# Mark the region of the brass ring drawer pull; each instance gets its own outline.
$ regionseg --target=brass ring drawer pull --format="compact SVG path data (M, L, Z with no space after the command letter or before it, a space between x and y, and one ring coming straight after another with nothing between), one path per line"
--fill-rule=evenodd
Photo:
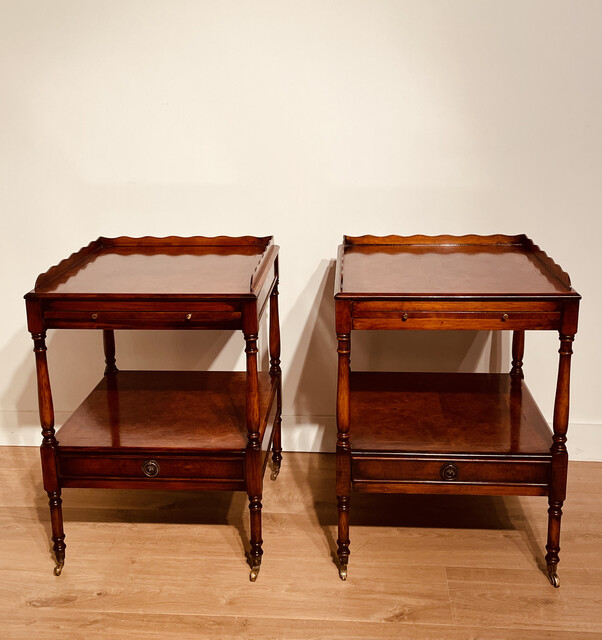
M440 473L441 477L445 480L450 481L458 479L459 475L459 469L457 465L453 463L447 463L442 465L440 469Z
M189 312L186 316L186 320L188 320L188 321L192 319L192 314L190 313Z
M91 316L92 321L93 320L97 320L98 316L98 314L97 313L93 313Z
M505 322L509 317L507 313L504 313L501 318L502 322Z
M408 320L408 314L406 313L404 313L402 317L402 321L405 322Z
M160 469L159 464L154 460L146 460L142 465L142 470L145 475L150 478L158 476Z

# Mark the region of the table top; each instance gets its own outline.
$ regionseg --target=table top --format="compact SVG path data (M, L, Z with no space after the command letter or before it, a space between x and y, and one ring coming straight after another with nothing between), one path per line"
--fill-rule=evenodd
M542 297L579 298L579 294L572 288L569 275L525 235L511 236L503 235L485 236L470 235L466 236L377 236L344 237L344 243L339 249L335 290L337 299L352 298L469 298L516 297L537 298Z
M50 297L121 296L133 297L166 296L193 296L253 298L261 287L263 278L276 256L278 248L274 246L272 237L230 237L224 236L212 238L198 236L186 238L172 237L162 238L142 237L99 238L39 276L34 289L28 296L46 298Z

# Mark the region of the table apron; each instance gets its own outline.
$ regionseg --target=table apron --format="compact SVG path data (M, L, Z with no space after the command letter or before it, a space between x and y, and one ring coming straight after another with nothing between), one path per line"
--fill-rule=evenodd
M44 311L44 324L48 328L110 329L218 329L237 329L242 328L242 315L240 311L100 311Z
M536 312L510 311L505 312L499 311L444 312L430 311L403 311L395 312L367 311L361 312L361 316L353 315L351 321L351 329L400 330L409 330L413 329L426 330L432 329L461 330L560 330L562 316L560 312Z
M137 479L144 482L157 481L167 481L175 479L218 480L236 479L244 482L244 457L242 452L237 456L203 455L171 455L150 450L139 454L107 454L78 452L70 454L59 449L58 456L59 477L67 487L69 480L74 481L86 479ZM148 478L142 466L150 460L156 465L156 475Z
M485 487L489 485L502 486L532 486L547 490L551 468L551 460L549 456L545 458L516 460L506 459L467 459L460 456L451 455L447 457L439 456L430 458L427 456L409 459L357 456L352 455L352 475L354 484L375 485L392 482L411 485L423 483L451 487L459 487L470 485Z

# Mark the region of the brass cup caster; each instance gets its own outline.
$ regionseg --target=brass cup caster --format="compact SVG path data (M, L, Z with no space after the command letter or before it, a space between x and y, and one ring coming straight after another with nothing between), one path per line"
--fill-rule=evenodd
M347 565L341 565L339 568L339 576L342 581L346 581L347 577Z
M272 471L270 477L271 480L274 481L276 480L279 474L280 470L280 466L278 465L279 466L275 466Z
M260 566L258 564L257 566L253 566L251 569L249 578L251 582L255 582L257 579L260 570Z
M554 588L559 588L560 586L560 581L557 573L555 568L551 569L548 569L548 573L549 579L551 583Z
M62 572L64 565L64 561L59 561L54 568L53 572L56 577L60 576Z

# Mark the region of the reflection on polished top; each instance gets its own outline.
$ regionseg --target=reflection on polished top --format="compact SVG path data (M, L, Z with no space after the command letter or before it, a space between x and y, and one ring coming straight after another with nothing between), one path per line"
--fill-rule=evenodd
M464 296L578 296L571 287L569 276L529 239L525 236L498 236L485 237L469 236L429 236L346 237L339 256L339 280L337 297L371 295L412 296L416 297L441 296L459 297Z
M235 238L150 238L100 238L40 276L36 282L35 293L42 295L74 295L81 294L126 295L219 294L240 295L249 294L253 289L253 280L259 271L263 259L272 242L272 237L260 238L247 237Z
M509 374L352 372L350 378L350 405L352 425L351 450L391 452L400 451L451 453L510 454L532 454L549 455L551 431L522 379L514 379Z
M144 449L152 442L153 451L178 449L216 451L224 450L243 451L247 445L247 432L245 423L246 372L121 371L104 377L58 431L58 439L62 450L78 447L93 447L98 449L135 448ZM265 416L268 408L272 386L276 381L266 373L262 372L258 375L260 415Z

